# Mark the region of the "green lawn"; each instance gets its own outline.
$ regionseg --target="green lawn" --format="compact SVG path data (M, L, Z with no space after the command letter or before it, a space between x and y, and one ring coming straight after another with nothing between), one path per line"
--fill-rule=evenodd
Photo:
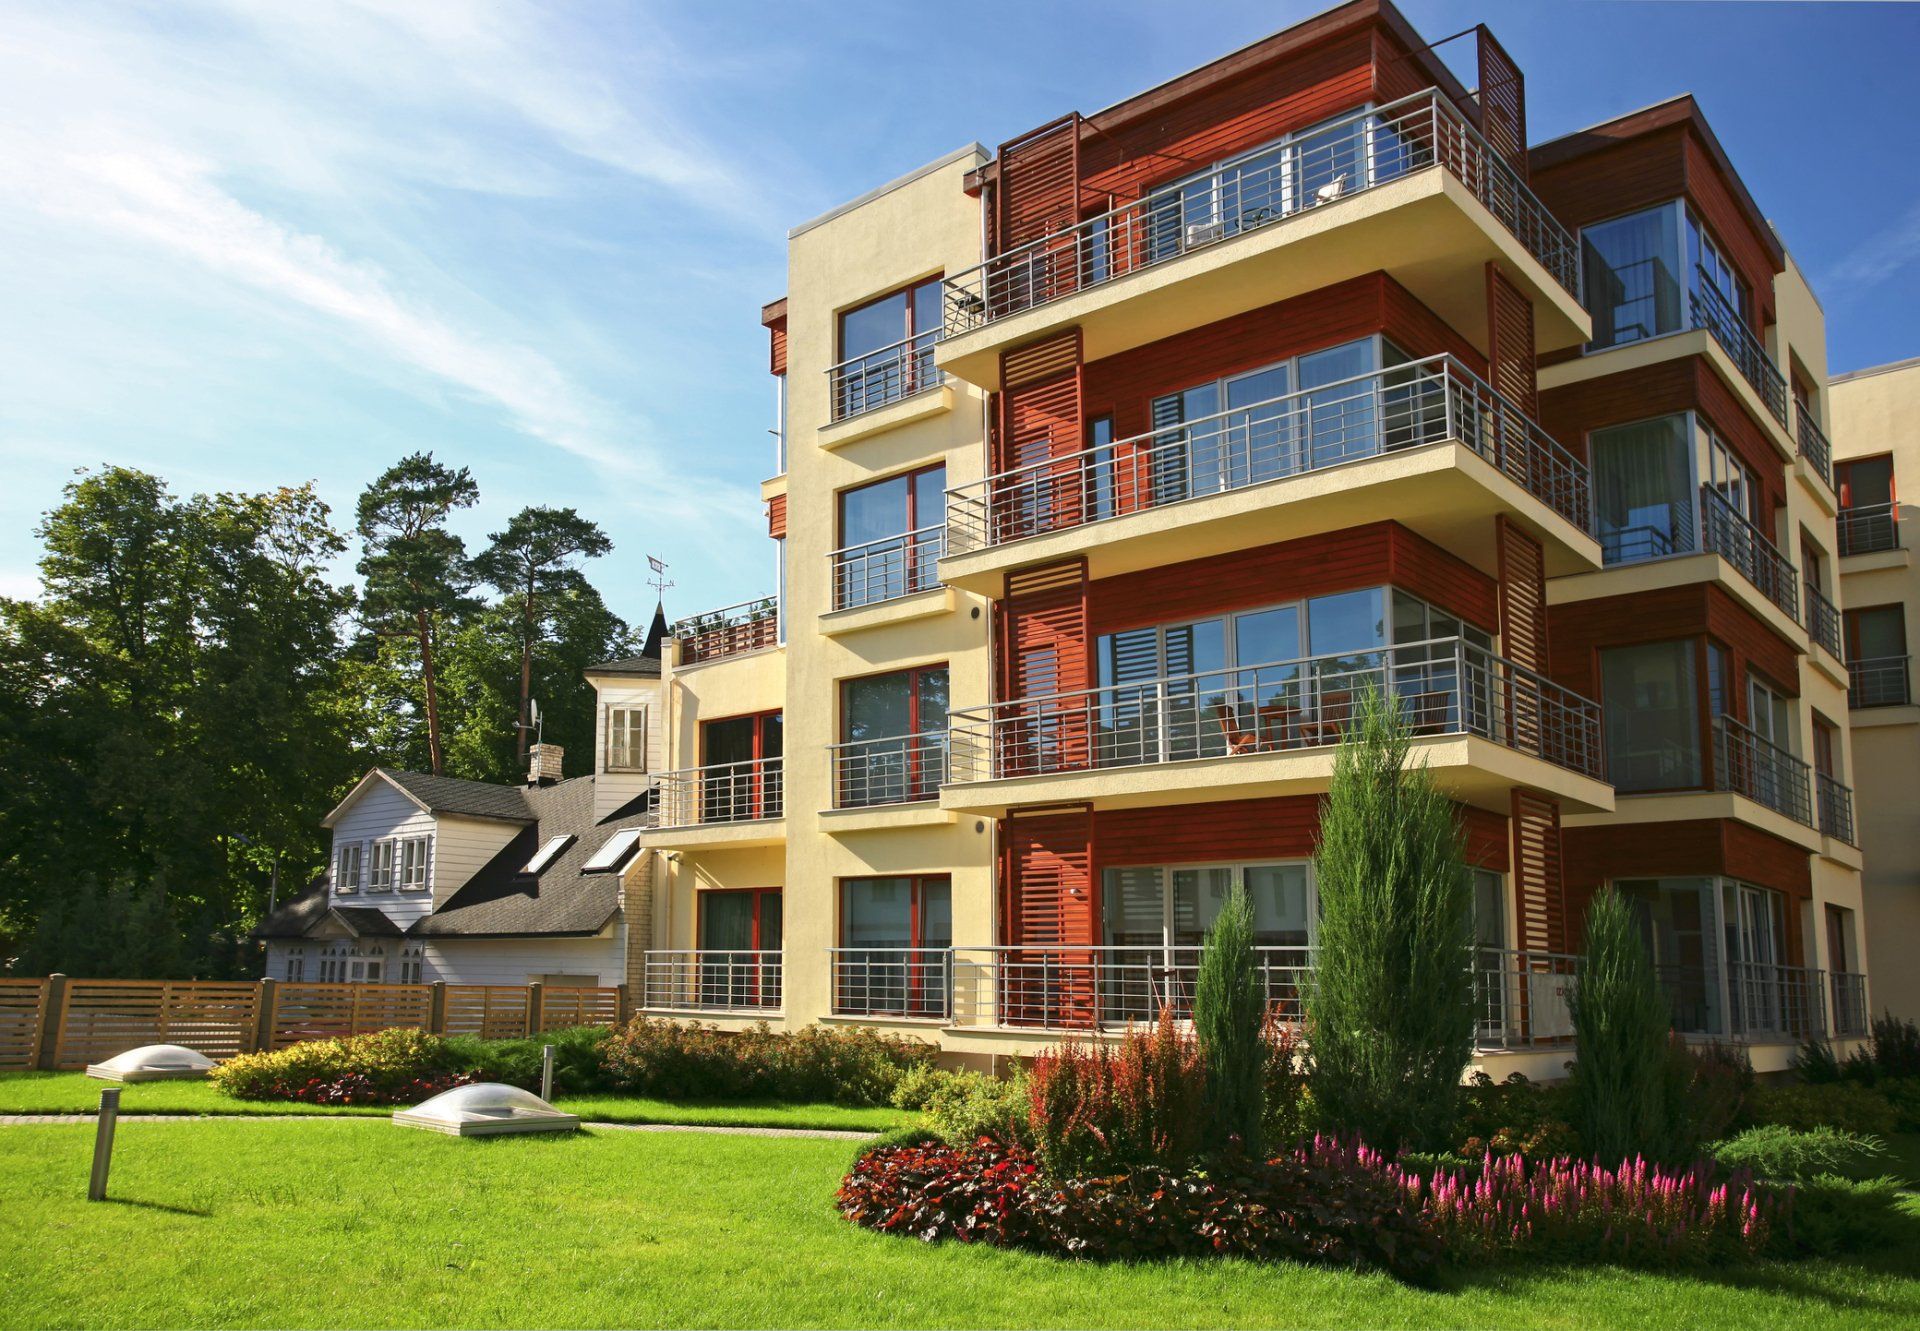
M169 1123L130 1120L121 1126L108 1205L83 1201L92 1133L85 1125L0 1128L0 1327L169 1325L214 1326L1146 1326L1226 1325L1575 1327L1910 1326L1920 1322L1920 1252L1896 1252L1858 1264L1808 1262L1688 1278L1605 1270L1480 1274L1450 1294L1409 1290L1387 1279L1293 1266L1216 1262L1103 1267L1029 1255L881 1237L844 1224L829 1199L850 1154L846 1142L601 1132L560 1139L461 1141L361 1120Z
M750 1126L882 1131L913 1121L914 1115L890 1108L859 1108L830 1104L721 1104L606 1095L556 1098L556 1106L591 1120L613 1122ZM122 1088L122 1114L259 1114L305 1116L345 1114L384 1117L393 1112L387 1107L324 1107L290 1103L236 1100L223 1094L209 1082L146 1082ZM100 1091L110 1085L76 1073L0 1073L0 1114L91 1113L99 1107Z

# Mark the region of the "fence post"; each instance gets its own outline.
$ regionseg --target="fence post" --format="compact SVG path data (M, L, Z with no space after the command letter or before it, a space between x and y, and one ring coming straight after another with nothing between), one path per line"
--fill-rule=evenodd
M278 983L273 977L264 977L259 983L256 1001L251 1049L254 1053L271 1049Z
M616 987L616 1025L625 1026L631 1018L632 1010L629 984L623 983Z
M446 982L437 980L429 983L429 1007L428 1032L434 1034L444 1034L446 1026Z
M540 982L536 981L528 984L527 988L528 992L526 1014L526 1035L531 1036L538 1034L542 1028L542 1010L545 986Z
M63 1019L66 996L67 977L61 973L53 973L46 978L43 987L33 1066L41 1070L52 1070L56 1067L58 1036Z

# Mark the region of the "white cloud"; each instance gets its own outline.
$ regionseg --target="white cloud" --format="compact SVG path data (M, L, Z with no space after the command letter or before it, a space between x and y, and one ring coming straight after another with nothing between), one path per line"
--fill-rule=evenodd
M1864 288L1883 282L1900 270L1920 260L1920 203L1916 203L1897 221L1854 247L1833 269L1826 283L1835 290Z

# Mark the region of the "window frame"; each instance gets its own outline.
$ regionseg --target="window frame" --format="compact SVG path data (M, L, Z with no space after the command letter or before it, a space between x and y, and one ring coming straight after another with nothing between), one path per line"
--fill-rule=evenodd
M607 704L605 711L606 741L604 751L604 770L611 773L645 773L649 770L647 748L649 719L647 703L635 704ZM616 732L623 737L623 744L617 747L615 739ZM636 728L639 736L637 747L633 739ZM616 761L616 751L623 760Z
M365 882L366 843L356 840L336 843L334 848L335 856L333 888L338 895L360 894ZM353 869L350 881L342 866L350 855L352 859Z
M389 894L395 891L398 880L399 854L397 848L399 837L374 838L369 844L368 865L365 890L369 893Z

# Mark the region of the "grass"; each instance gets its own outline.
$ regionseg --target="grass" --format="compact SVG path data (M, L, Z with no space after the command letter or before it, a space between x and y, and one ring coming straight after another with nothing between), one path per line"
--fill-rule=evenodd
M862 1108L825 1103L720 1103L606 1095L555 1097L556 1106L590 1120L610 1122L774 1127L882 1131L914 1121L915 1115L888 1107ZM350 1115L384 1117L393 1111L385 1107L326 1107L292 1103L233 1099L208 1082L146 1082L122 1087L121 1112L126 1115L153 1114L267 1115L305 1117ZM110 1085L78 1073L21 1072L0 1075L0 1114L56 1114L87 1113L97 1110L101 1090Z
M853 1229L834 1214L829 1199L850 1154L846 1142L599 1132L568 1138L461 1141L365 1121L159 1123L129 1120L119 1130L108 1205L82 1200L93 1133L84 1125L0 1128L0 1328L51 1326L946 1326L1432 1326L1696 1328L1705 1325L1871 1328L1920 1322L1920 1250L1893 1251L1866 1262L1770 1265L1689 1278L1597 1268L1470 1275L1464 1288L1446 1294L1408 1289L1385 1278L1294 1266L1215 1262L1102 1266L949 1244L930 1246Z

